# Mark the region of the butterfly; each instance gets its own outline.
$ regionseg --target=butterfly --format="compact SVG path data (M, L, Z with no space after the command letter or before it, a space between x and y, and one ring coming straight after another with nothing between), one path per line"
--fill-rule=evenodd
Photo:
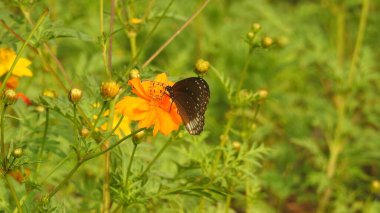
M197 77L190 77L177 82L172 86L166 86L165 90L168 92L170 97L177 107L180 117L181 117L187 131L192 135L199 135L203 130L205 122L205 116L204 116L209 100L210 96L210 92L209 87L207 83L203 78Z

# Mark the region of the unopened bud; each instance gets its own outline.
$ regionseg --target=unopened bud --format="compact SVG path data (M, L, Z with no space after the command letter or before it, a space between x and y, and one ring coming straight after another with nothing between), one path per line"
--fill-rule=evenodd
M53 90L49 89L45 89L42 94L44 97L55 98L57 97L56 92Z
M87 138L88 137L90 132L89 129L88 129L85 127L81 129L80 134L82 138Z
M136 69L132 69L129 74L129 79L131 80L137 78L141 78L140 73L140 71L139 70L135 68Z
M270 37L266 36L262 38L261 43L263 48L270 48L268 47L272 46L273 42L273 39Z
M209 69L210 65L211 64L207 61L202 59L198 59L195 65L195 68L194 72L199 75L203 75L206 74Z
M237 141L234 141L232 144L233 147L236 152L239 152L241 147L241 143Z
M110 100L114 99L119 92L120 88L120 86L114 81L110 81L108 82L103 82L101 86L101 96L106 100Z
M12 154L14 158L20 158L23 154L23 149L21 148L18 148L14 149Z
M145 131L143 130L139 132L134 135L133 134L132 140L135 145L139 144L145 135Z
M77 88L74 88L70 90L68 96L69 99L71 103L76 104L81 100L82 96L82 90L81 90Z
M17 100L17 96L16 92L12 89L6 89L3 94L3 100L6 106L7 105L13 105Z
M262 90L258 91L259 98L258 101L260 104L264 102L266 99L268 95L268 91L266 90Z
M261 30L261 24L257 23L253 23L251 26L251 28L252 32L256 33L257 32L260 30Z

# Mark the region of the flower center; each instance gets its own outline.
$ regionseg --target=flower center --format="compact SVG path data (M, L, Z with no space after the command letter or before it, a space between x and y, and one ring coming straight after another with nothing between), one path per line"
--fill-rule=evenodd
M166 93L165 86L166 88L167 84L160 82L150 81L149 83L148 90L149 91L147 91L150 97L155 101L162 101L163 98Z

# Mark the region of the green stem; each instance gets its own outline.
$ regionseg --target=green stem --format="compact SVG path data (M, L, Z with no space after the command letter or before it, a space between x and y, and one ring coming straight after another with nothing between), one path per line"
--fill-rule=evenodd
M166 143L165 143L163 147L161 149L156 155L154 158L149 164L146 169L142 172L141 176L143 176L149 171L151 167L161 155L169 145L170 144L172 140L171 139Z
M99 156L109 151L120 144L125 140L131 137L141 131L145 130L145 128L142 128L133 132L127 136L124 137L115 143L110 146L106 149L99 152L95 154L86 156L83 160L83 162L90 160Z
M8 175L5 175L4 179L5 179L6 184L9 188L13 198L15 202L19 213L22 213L22 208L21 206L16 192L11 181L9 181Z
M104 174L103 193L103 208L104 206L103 212L108 213L111 206L110 184L110 157L111 152L106 152L104 155ZM110 101L109 110L109 115L108 120L107 131L111 130L113 125L115 100ZM109 146L109 141L104 142L104 149L107 149Z
M77 105L75 104L73 104L73 114L74 130L74 141L77 146L78 144L78 130L77 117L76 113L77 115Z
M142 66L142 68L144 68L160 54L173 40L187 27L200 13L208 4L211 1L209 0L205 0L201 5L189 18L175 33L162 44L150 58L146 60Z
M48 13L48 9L45 9L44 11L39 18L36 24L33 28L31 32L24 43L23 44L18 52L16 57L12 64L10 69L7 73L3 81L3 82L7 82L11 75L16 65L24 51L25 48L36 31L40 25L41 25ZM0 88L0 91L3 91L6 85L6 83L3 83Z
M250 60L249 60L253 52L253 47L250 47L249 52L248 50L248 54L246 58L242 73L240 79L237 89L238 92L241 89L246 78L248 73L248 68Z
M141 131L145 130L145 128L142 128L138 130L119 140L119 141L112 145L108 148L98 153L92 155L88 155L85 157L79 160L76 164L66 176L63 181L60 182L58 186L54 188L54 190L48 195L49 199L53 197L69 180L72 176L78 169L82 164L92 159L104 154L112 149L117 146L125 140L131 137Z
M95 130L96 130L98 122L100 118L103 114L106 108L108 101L104 101L102 107L97 116L95 119L97 119L94 122L93 126L89 134L88 138L90 138Z
M158 20L153 27L144 40L143 44L139 46L141 47L140 48L136 55L134 56L127 70L125 71L129 71L131 67L135 66L135 64L138 58L141 54L143 52L144 48L147 44L149 40L152 36L162 20L169 10L169 9L174 2L176 0L171 0L165 9L162 14L159 18Z
M2 109L0 121L1 131L0 137L1 145L1 155L3 166L3 170L6 171L6 158L5 149L4 132L4 119L5 113L7 106L8 105L4 104Z
M362 46L366 28L366 26L368 18L369 6L369 1L371 0L363 0L362 3L362 8L359 26L358 34L355 45L354 51L351 62L349 74L348 79L348 84L351 85L354 79L356 70L357 61L358 61Z
M85 161L78 161L76 164L66 176L63 181L61 181L59 185L53 189L53 191L48 195L49 199L53 197L69 180L72 176L79 168L83 163Z
M134 143L134 145L130 159L128 166L126 177L125 182L128 186L128 180L130 175L132 163L135 155L135 153L137 149L138 144L136 143Z
M100 15L100 33L101 41L102 57L104 65L108 78L111 78L112 75L107 61L107 41L104 30L104 18L103 14L104 6L104 1L102 0L100 0L100 11L99 9Z
M38 158L40 162L40 163L37 164L36 173L37 174L40 168L41 163L43 156L43 154L47 138L47 135L49 123L49 108L46 108L45 121L45 125L44 129L42 142L39 152Z

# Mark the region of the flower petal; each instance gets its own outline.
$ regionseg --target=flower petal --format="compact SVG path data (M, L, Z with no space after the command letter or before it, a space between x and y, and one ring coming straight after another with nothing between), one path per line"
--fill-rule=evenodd
M135 78L130 80L129 79L128 83L132 88L132 92L139 96L140 97L145 99L148 100L150 99L149 95L147 94L142 84L140 79L139 78Z

